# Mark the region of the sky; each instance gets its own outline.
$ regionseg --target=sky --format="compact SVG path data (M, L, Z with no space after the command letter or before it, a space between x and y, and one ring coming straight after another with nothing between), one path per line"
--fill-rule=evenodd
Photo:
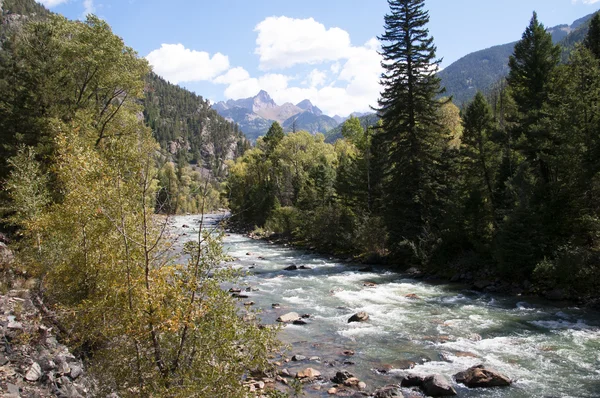
M44 0L37 0L53 11L72 19L84 19L86 14L93 13L106 20L117 35L149 61L155 72L170 82L186 88L213 102L255 96L261 89L267 91L278 104L299 102L307 98L327 114L345 116L353 112L365 112L375 105L380 92L379 77L381 73L378 36L383 34L383 19L389 8L386 0L211 0ZM600 8L600 0L425 0L425 6L430 16L428 28L432 36L443 68L469 53L496 45L519 40L534 11L545 27L567 24Z

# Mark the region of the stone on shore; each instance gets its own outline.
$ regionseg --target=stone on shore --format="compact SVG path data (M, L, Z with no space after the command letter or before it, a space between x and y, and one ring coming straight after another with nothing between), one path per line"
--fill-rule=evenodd
M28 381L34 382L38 380L42 375L42 371L40 365L36 362L35 361L27 372L24 378Z

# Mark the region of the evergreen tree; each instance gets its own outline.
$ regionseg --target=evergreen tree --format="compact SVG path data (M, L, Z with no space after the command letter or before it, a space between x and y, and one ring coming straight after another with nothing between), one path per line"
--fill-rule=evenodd
M275 121L270 127L268 131L263 140L266 145L266 153L267 155L271 154L284 137L284 133L283 129L279 123Z
M409 262L416 260L425 262L429 250L428 245L435 234L435 220L439 216L440 204L439 160L443 146L440 133L441 128L437 120L438 110L441 104L436 98L441 92L439 79L436 75L439 61L435 56L436 49L426 27L429 17L422 0L387 0L391 11L385 17L385 33L379 38L382 43L383 69L381 81L384 88L379 101L379 110L384 125L380 133L387 149L386 182L387 221L391 248L396 257L402 257Z
M508 83L518 108L519 113L518 120L519 124L514 137L521 139L519 146L524 156L531 162L537 162L542 181L546 183L550 180L550 173L543 153L554 149L549 141L547 130L540 123L544 117L543 108L548 100L550 76L560 61L560 48L553 44L551 35L537 19L537 15L534 11L532 18L521 39L515 46L514 53L509 59L510 72L508 78Z
M589 49L594 55L598 59L600 59L600 13L596 13L590 22L589 29L586 37L583 42L585 47Z
M491 232L490 228L494 223L494 173L498 165L498 149L496 144L492 142L492 135L495 129L495 125L491 109L481 92L478 92L473 100L466 109L463 120L464 131L462 136L461 159L466 201L464 213L466 227L472 241L479 241L483 239L489 243Z

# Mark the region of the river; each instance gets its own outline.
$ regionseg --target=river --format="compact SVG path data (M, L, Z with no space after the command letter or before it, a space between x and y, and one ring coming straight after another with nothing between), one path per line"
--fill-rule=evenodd
M239 234L227 234L223 242L226 252L236 260L230 265L248 272L236 285L242 288L251 287L247 301L255 301L254 307L262 310L262 323L273 324L278 316L291 311L310 315L307 325L287 325L280 334L280 339L290 346L289 356L296 354L320 358L285 364L291 372L308 367L316 368L326 376L333 376L336 370L347 370L367 383L370 390L391 383L397 383L404 373L442 374L450 381L455 373L481 363L494 368L514 380L512 387L501 389L469 389L453 382L459 397L600 397L600 313L571 305L562 305L531 297L509 297L478 292L459 285L429 283L378 267L364 273L364 265L342 263L333 258L249 238ZM187 234L186 239L192 239L198 227L199 216L179 216L172 219L174 231ZM348 323L348 318L358 311L366 311L371 317L366 323ZM308 396L328 396L326 392L331 383L325 382L321 391L306 387ZM205 225L214 225L220 216L208 215ZM288 271L282 269L293 264L311 269ZM382 368L393 369L383 375L375 370ZM345 356L343 350L354 350L354 356ZM280 308L272 309L274 303L280 304Z

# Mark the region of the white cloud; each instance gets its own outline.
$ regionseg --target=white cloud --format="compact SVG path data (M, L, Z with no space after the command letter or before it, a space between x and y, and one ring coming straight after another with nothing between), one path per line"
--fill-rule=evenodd
M350 46L350 35L345 31L336 27L328 29L322 24L312 18L306 19L296 19L283 16L279 17L268 17L257 25L255 29L259 34L256 41L257 47L255 52L260 58L260 68L263 70L287 68L299 64L314 64L337 60L345 57L347 50Z
M594 4L599 2L600 0L572 0L573 5L574 4L578 2L582 2L584 4L589 5Z
M319 69L313 69L308 75L306 83L311 87L317 87L322 86L325 84L327 76L326 72L318 70Z
M90 14L94 14L96 12L96 8L93 0L84 0L83 2L84 10L83 14L86 15Z
M222 64L218 73L206 73L203 79L225 85L224 96L228 99L238 99L252 97L262 90L266 90L279 105L290 102L295 104L307 98L327 114L332 115L338 114L344 116L356 111L368 111L377 104L381 88L379 82L382 71L381 64L381 57L378 53L380 43L374 37L361 46L352 46L348 33L338 28L328 28L311 18L302 20L285 17L269 17L259 23L255 29L258 33L255 52L259 57L259 68L263 70L286 69L295 65L294 76L270 72L254 77L243 67L228 68L228 62ZM158 73L171 80L180 81L190 81L179 76L190 73L192 62L183 62L189 58L193 58L190 54L203 54L202 63L206 64L209 60L208 54L184 49L182 45L164 45L160 50L156 50L147 57ZM157 61L163 62L181 60L168 68ZM306 67L318 63L324 64L322 68ZM216 53L213 60L219 55L227 60L225 56ZM216 69L204 67L204 71ZM172 53L184 53L184 56ZM156 55L159 51L161 56Z
M209 81L229 69L229 61L228 57L220 53L216 53L211 57L209 53L205 52L186 49L183 44L162 44L160 49L153 50L146 57L156 73L175 84L182 82Z
M38 0L38 2L48 8L52 8L61 4L68 2L70 0Z

